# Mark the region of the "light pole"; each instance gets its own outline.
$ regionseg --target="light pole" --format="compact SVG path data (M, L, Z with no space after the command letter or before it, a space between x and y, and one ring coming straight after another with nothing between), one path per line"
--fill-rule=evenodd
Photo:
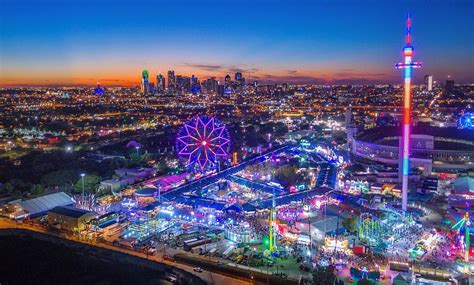
M136 153L138 158L139 152L139 146L134 147L136 148Z
M160 204L160 211L161 209L161 187L162 189L161 183L158 187L158 200Z
M79 175L81 176L82 184L82 203L84 203L84 194L85 184L84 179L85 175L86 174L82 173Z

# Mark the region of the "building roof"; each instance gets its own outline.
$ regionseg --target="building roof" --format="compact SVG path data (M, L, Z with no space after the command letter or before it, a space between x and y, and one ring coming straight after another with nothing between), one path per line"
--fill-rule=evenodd
M426 135L434 136L435 138L439 137L470 142L474 141L474 132L467 129L459 129L455 127L451 127L447 128L443 127L425 126L414 126L412 129L412 134L417 135L421 134ZM401 136L402 129L398 127L392 126L385 126L383 127L378 127L364 130L357 135L358 139L359 140L371 143L374 143L382 140L383 138L388 137ZM463 147L465 147L465 150L472 150L474 146L471 144L462 143ZM457 150L454 148L436 148L436 144L434 149L450 149ZM435 144L439 143L439 141L435 141ZM441 144L440 146L446 146Z
M157 195L159 190L155 188L147 187L145 188L139 189L135 192L135 196L142 197L153 197Z
M201 198L194 196L184 196L180 197L179 197L174 200L175 202L181 204L196 207L201 207L212 208L216 210L222 210L225 208L225 204L220 202L216 202L212 200L208 199Z
M250 203L246 203L242 205L242 209L247 212L253 212L257 210L258 208L258 207Z
M409 284L408 281L408 277L403 274L399 273L394 277L393 282L397 284Z
M22 209L29 213L30 216L40 215L57 206L64 206L73 204L72 198L62 191L57 193L51 194L31 199L19 202L18 204L20 205Z
M141 175L147 175L154 172L154 170L153 168L135 167L133 168L124 168L116 169L115 172L118 175L130 175L134 176Z
M159 201L154 201L156 202L151 203L144 207L139 210L146 212L153 211L161 204Z
M90 213L92 213L86 210L71 207L63 206L59 206L54 208L49 211L51 213L55 213L61 215L70 217L75 218L79 218L86 214Z
M474 194L474 178L466 176L465 177L461 177L456 179L454 183L454 187L456 194L470 194L468 193Z
M342 225L342 220L341 218L338 224L337 219L338 221L337 217L331 216L333 217L328 217L325 219L318 220L314 222L312 222L311 226L323 232L325 231L327 233L335 231L338 229L340 230L344 228Z

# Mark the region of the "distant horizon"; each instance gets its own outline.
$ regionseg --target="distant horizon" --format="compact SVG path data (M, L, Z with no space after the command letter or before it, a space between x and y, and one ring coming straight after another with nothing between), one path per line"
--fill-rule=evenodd
M250 78L246 77L244 72L238 70L234 72L223 73L222 76L210 75L199 76L195 74L189 74L179 73L175 68L170 70L175 72L175 76L183 76L187 77L196 76L201 83L207 79L214 78L222 84L227 73L234 80L235 72L241 72L246 81L247 86L255 81L262 85L266 85L281 84L285 83L293 85L392 85L403 84L403 79L400 72L394 72L396 73L391 80L365 79L360 78L358 79L327 79L309 76L301 77L296 75L287 77L281 76L270 76L274 79L261 78L256 76ZM42 83L0 83L0 88L43 87L93 87L99 84L104 87L139 87L141 83L141 78L142 70L137 71L136 80L112 79L100 79L94 82L93 79L89 79L88 82L52 82L49 79ZM423 84L425 75L429 75L433 76L433 81L437 83L443 83L447 80L454 80L456 84L474 84L474 79L463 82L458 81L449 75L442 79L438 79L430 74L421 73L417 70L414 77L414 85L418 85ZM168 86L168 71L154 73L150 69L146 69L150 72L149 81L156 85L156 76L161 73L164 76L166 87ZM74 79L69 80L74 81Z
M342 79L338 80L323 80L319 78L315 78L303 81L304 80L296 80L294 81L281 79L277 80L268 80L257 78L245 78L245 74L242 74L246 81L246 85L250 85L255 81L257 81L259 85L280 85L285 83L291 85L331 85L335 86L342 85L403 85L403 80L401 76L389 81L375 80L346 80ZM141 69L137 76L138 80L130 80L129 84L124 84L123 80L110 79L100 80L96 82L80 83L56 83L52 82L38 83L0 84L0 88L23 88L46 87L95 87L99 84L103 87L140 87L141 81L140 77L142 71ZM433 76L433 83L444 84L446 80L454 80L456 84L460 84L465 85L474 84L474 78L472 81L460 82L455 78L448 76L442 79L438 79ZM221 76L207 76L201 77L197 76L201 83L210 78L214 77L221 84L223 84L225 75L229 74L233 80L235 73L226 73ZM414 85L420 85L424 84L424 76L432 74L424 74L422 73L415 76ZM156 75L150 72L149 81L156 85ZM196 74L181 74L175 70L175 76L181 75L182 76L189 77ZM165 77L166 88L168 85L167 71L160 73Z
M73 87L82 88L93 88L99 86L107 88L123 87L126 88L140 88L141 83L138 81L130 85L110 84L103 84L102 82L90 83L64 84L47 83L43 84L4 84L0 85L0 88L4 89L13 88L75 88ZM348 83L340 82L336 83L328 81L323 83L301 82L295 83L297 82L283 81L279 82L265 81L261 81L257 80L258 85L280 85L285 83L291 85L304 85L327 86L344 86L348 85L359 86L384 85L403 85L403 81L397 82L346 82ZM443 80L434 80L435 83L444 85L446 80L454 80L456 85L470 85L474 84L474 80L470 82L459 82L452 78L447 78ZM417 81L413 86L423 85L423 79ZM246 81L246 85L252 85L255 80ZM223 85L223 80L216 79ZM156 87L156 82L152 80L150 82L154 83ZM168 86L166 78L166 88ZM202 84L201 78L199 78Z

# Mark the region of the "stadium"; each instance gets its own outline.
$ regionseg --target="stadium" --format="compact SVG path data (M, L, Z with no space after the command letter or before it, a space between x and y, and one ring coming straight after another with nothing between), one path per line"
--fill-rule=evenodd
M417 167L422 167L427 173L434 172L454 172L464 171L474 167L474 134L473 130L452 128L443 128L428 126L416 126L412 128L412 133L410 141L410 161L412 166ZM401 136L401 128L383 126L361 131L354 135L348 131L348 139L350 151L356 158L360 158L375 162L392 165L397 165L399 162L399 139Z

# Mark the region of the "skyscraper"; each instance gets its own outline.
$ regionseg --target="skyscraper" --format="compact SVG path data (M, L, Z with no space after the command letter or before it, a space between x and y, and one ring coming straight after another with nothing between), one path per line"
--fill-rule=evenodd
M192 93L199 93L201 89L200 83L198 78L194 75L192 75L191 80L191 89Z
M427 86L427 90L430 91L432 91L433 83L433 76L431 75L425 75L424 80L425 85Z
M235 79L236 83L240 89L243 89L245 86L245 78L243 77L241 72L236 72L235 75Z
M155 86L153 82L148 82L148 84L146 84L146 91L145 93L150 95L154 94L155 90L154 91L155 87Z
M156 88L158 93L163 92L165 89L165 78L160 72L156 77L156 83L157 81Z
M403 51L404 62L396 64L396 68L403 69L404 73L404 95L403 118L402 127L403 125L403 139L400 150L402 150L399 157L400 157L399 169L401 169L402 185L402 209L405 213L407 209L408 181L409 171L409 146L411 122L411 81L413 68L421 68L421 63L411 61L414 55L414 49L411 43L411 35L410 33L411 19L409 15L406 23L407 25L406 44Z
M225 77L224 83L224 87L226 88L230 87L231 79L230 75L228 73Z
M235 81L240 81L242 77L242 73L240 72L236 72L235 75Z
M220 84L217 86L217 94L221 96L224 95L225 86Z
M148 70L143 70L142 73L141 91L144 94L146 94L148 90L149 78L149 74Z
M207 79L207 83L206 85L207 91L216 92L217 94L218 90L218 86L219 84L215 77L210 77L212 78Z
M178 75L177 74L175 81L175 89L179 91L184 92L190 91L191 87L191 78L186 76Z
M169 70L171 71L168 71L168 89L171 90L175 90L176 88L176 81L175 74L173 70Z
M452 94L453 93L454 85L455 84L454 80L452 80L448 79L447 81L446 79L445 88L445 96L448 96Z
M199 81L197 77L193 74L191 78L191 88L193 88L199 85Z

